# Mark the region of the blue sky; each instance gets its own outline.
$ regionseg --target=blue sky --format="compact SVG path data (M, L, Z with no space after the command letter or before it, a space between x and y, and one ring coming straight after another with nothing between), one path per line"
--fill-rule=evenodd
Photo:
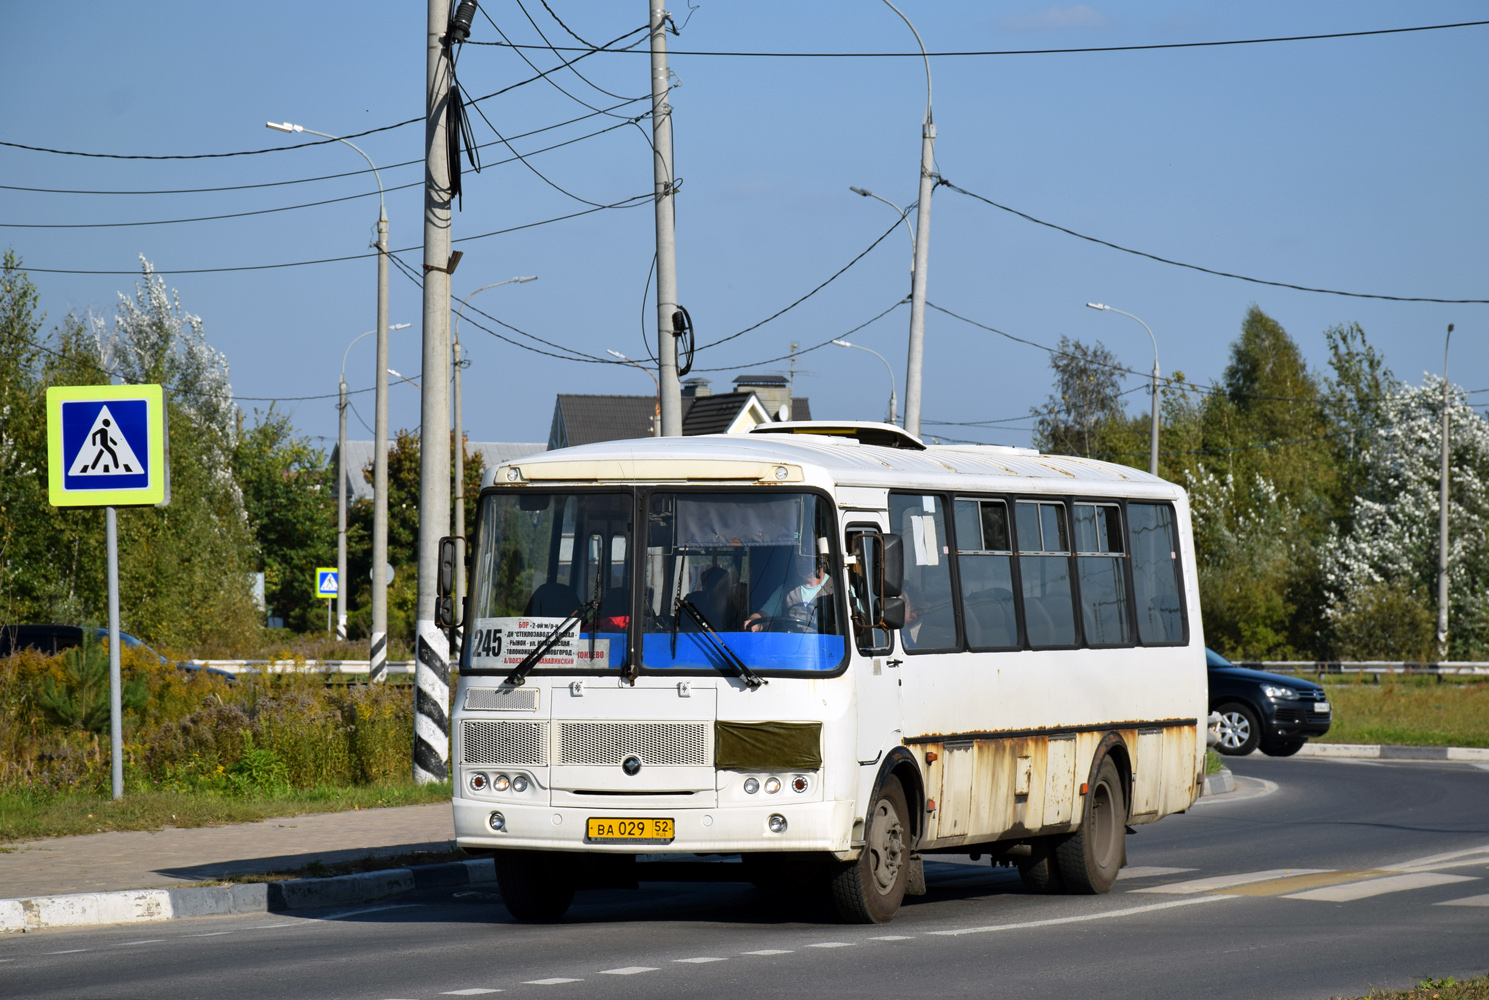
M1205 267L1302 285L1403 296L1488 299L1489 223L1484 184L1489 26L1373 37L1157 51L933 59L938 171L956 185L1084 234ZM7 4L0 8L0 81L13 96L0 113L0 139L64 150L134 154L218 153L294 144L263 126L271 118L343 135L422 116L424 5L415 3L311 4L264 1L241 5L79 3L60 24L54 6ZM925 75L919 59L770 59L674 56L679 294L706 344L767 317L837 271L896 221L887 206L848 193L857 184L902 205L915 199ZM374 260L194 275L169 271L293 262L366 253L378 207L370 175L198 194L52 194L0 189L0 239L35 269L135 272L139 253L153 260L228 359L239 397L294 397L333 393L346 344L374 326ZM1030 341L1101 340L1134 369L1149 369L1152 349L1137 323L1082 307L1096 299L1141 316L1157 334L1163 368L1203 381L1219 378L1245 310L1254 302L1285 325L1314 365L1325 362L1324 329L1356 320L1404 379L1441 370L1444 327L1456 322L1450 376L1467 389L1489 388L1489 306L1384 302L1298 292L1195 273L1080 241L939 188L933 202L929 300ZM642 293L653 251L653 218L648 202L462 243L454 295L522 273L540 280L484 292L474 303L526 332L587 354L645 356L655 309ZM971 3L902 2L931 51L1109 46L1310 34L1489 19L1489 3ZM1021 445L1051 383L1047 354L929 313L923 409L926 433ZM83 158L0 147L0 185L102 191L173 190L289 181L364 169L354 152L334 144L261 155L162 161ZM474 440L547 440L555 393L650 392L651 382L635 369L554 359L504 343L467 324L466 429ZM703 51L912 51L907 28L881 2L758 3L698 3L674 48ZM725 390L742 366L830 340L886 309L908 291L910 241L902 229L808 302L750 333L698 354L696 369ZM651 191L651 157L642 131L618 117L597 115L512 142L522 153L620 126L529 159L551 182L591 202L609 203ZM456 240L584 210L496 144L485 147L483 173L467 172ZM480 143L559 124L621 102L565 71L481 103L490 124L471 114ZM826 346L799 359L796 385L819 417L879 419L887 396L883 366L864 353ZM356 139L382 169L388 200L394 248L421 243L420 165L423 131L417 123ZM135 275L34 273L51 326L70 310L110 314ZM548 0L570 29L602 42L645 23L646 5ZM487 95L533 74L510 48L467 45L459 74L470 95ZM390 319L416 325L392 336L392 367L418 374L420 289L394 270ZM646 56L599 53L578 64L588 79L623 99L648 92ZM903 380L909 312L903 306L851 338L884 354ZM350 196L339 203L216 221L105 228L16 228L15 223L69 225L181 219L270 209ZM281 403L305 434L335 438L334 399ZM514 42L542 41L515 0L488 0L483 9ZM417 426L418 391L402 383L391 392L391 426ZM347 379L353 390L372 385L371 337L354 349ZM535 0L522 2L554 44L575 44ZM500 40L491 23L477 16L472 41ZM357 415L372 422L371 393L354 396ZM938 423L1009 419L999 430ZM525 51L543 69L557 64L552 52ZM371 437L354 414L351 436ZM641 115L645 100L613 114ZM786 373L784 362L748 370Z

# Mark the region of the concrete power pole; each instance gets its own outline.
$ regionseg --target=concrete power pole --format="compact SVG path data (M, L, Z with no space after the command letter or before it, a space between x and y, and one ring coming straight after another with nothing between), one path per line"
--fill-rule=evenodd
M669 94L670 80L666 49L666 11L662 0L648 0L651 35L651 68L657 270L658 363L661 415L661 435L682 436L681 394L677 363L677 338L674 334L672 317L677 308L675 237L675 192Z
M348 404L346 383L343 376L339 384L338 474L339 480L336 494L338 506L337 618L336 637L339 642L347 639L347 593L348 589L346 563L347 512L346 500L347 466L346 452L347 444L346 413Z
M449 27L449 0L428 0L426 51L426 174L423 273L423 318L420 462L421 477L418 558L416 679L413 777L420 784L442 780L447 776L449 652L447 636L435 624L438 542L450 522L450 413L446 373L451 355L449 322L451 194L446 130L452 74L445 37Z

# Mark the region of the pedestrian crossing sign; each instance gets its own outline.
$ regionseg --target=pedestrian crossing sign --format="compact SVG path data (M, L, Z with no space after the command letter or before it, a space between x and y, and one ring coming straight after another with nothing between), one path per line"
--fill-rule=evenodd
M332 599L337 597L339 592L338 573L336 568L323 568L316 568L317 597L323 599Z
M165 400L161 385L52 387L47 391L49 498L53 506L163 506L169 503L169 464Z

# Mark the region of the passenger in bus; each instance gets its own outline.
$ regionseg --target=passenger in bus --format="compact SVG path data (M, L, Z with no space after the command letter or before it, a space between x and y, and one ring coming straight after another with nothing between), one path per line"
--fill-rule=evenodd
M793 570L794 577L776 589L760 608L745 620L745 628L750 631L782 630L787 631L814 630L821 618L820 609L825 600L834 594L832 577L826 571L825 561L805 555L796 559ZM771 621L778 618L783 620L781 625L772 628Z
M529 616L546 617L566 617L578 609L581 603L573 588L565 584L552 581L539 585L529 600L524 613Z
M902 593L905 603L905 624L901 630L901 643L907 649L921 648L932 649L942 649L954 646L956 642L955 624L952 618L949 600L940 602L928 599L911 584L907 583Z
M705 569L701 577L699 590L689 593L686 598L716 631L737 631L738 614L731 606L732 589L730 585L729 572L724 566L713 565Z

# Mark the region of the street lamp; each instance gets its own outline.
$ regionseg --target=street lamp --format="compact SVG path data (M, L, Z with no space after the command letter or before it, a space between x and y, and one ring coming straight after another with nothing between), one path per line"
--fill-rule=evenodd
M453 369L453 395L452 400L454 435L453 461L454 467L453 514L453 536L463 539L465 534L464 495L464 448L462 394L462 368L469 363L463 360L458 333L464 306L477 294L487 289L514 283L525 283L537 280L536 275L515 277L479 287L465 297L458 308L452 335ZM454 597L454 607L462 608L466 585L464 552L456 562Z
M885 358L878 352L864 346L851 343L845 340L835 339L830 342L839 347L858 349L870 353L879 358L884 364L889 374L891 391L889 399L888 423L892 425L896 424L896 412L897 406L896 385L891 366Z
M388 326L388 226L383 187L376 166L362 149L348 140L291 123L266 122L268 128L289 133L307 133L336 141L353 149L367 161L374 174L379 190L380 211L375 246L377 250L377 345L374 438L374 519L372 549L372 625L369 646L369 680L383 681L386 661L387 557L387 382L386 376L388 345L386 333Z
M1439 661L1446 661L1448 656L1448 550L1449 538L1448 515L1449 487L1449 386L1447 373L1448 345L1455 325L1449 324L1445 335L1442 404L1442 421L1438 578L1438 623L1437 632Z
M934 186L934 142L936 135L932 112L932 88L929 58L918 32L908 18L889 0L882 1L909 26L922 51L927 83L927 101L923 123L917 219L915 234L915 264L911 298L911 313L908 350L906 404L904 426L907 431L918 436L920 432L925 309L928 266L931 197Z
M348 405L345 375L346 365L350 350L362 339L373 334L375 330L358 336L349 344L344 354L339 385L339 431L338 435L339 481L337 493L338 503L338 559L337 626L336 635L339 642L347 639L347 595L348 591L346 559L347 519L346 485L348 481L346 460L347 440L346 413ZM392 325L389 330L400 330L410 328L410 323Z
M624 363L634 366L646 373L652 379L657 390L657 398L654 411L653 426L653 436L661 436L661 398L660 385L657 381L656 377L649 369L618 351L607 349L606 353L619 359Z
M1147 332L1153 345L1154 357L1151 392L1150 467L1150 474L1158 476L1159 406L1159 388L1160 372L1156 339L1148 325L1139 318L1132 314L1105 304L1088 302L1086 307L1098 310L1113 312L1126 316L1138 322Z
M848 190L863 197L872 198L888 206L899 214L905 226L912 245L912 259L911 263L912 285L913 289L913 277L915 270L915 234L909 223L907 211L900 208L892 202L866 189L851 185Z

